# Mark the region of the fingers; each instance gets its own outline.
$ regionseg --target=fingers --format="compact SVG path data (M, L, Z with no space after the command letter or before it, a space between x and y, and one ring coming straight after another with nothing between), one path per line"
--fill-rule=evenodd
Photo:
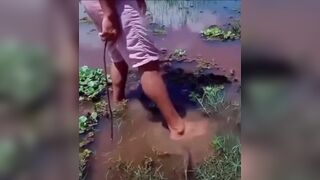
M111 41L116 40L117 36L117 32L116 29L114 29L107 32L105 31L99 33L99 35L102 41L110 40Z

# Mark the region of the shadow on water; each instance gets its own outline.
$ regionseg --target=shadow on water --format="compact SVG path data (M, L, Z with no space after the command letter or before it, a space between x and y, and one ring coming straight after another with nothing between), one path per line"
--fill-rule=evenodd
M212 85L221 85L230 86L231 81L227 77L223 75L215 74L215 71L212 69L203 71L206 73L195 74L194 72L196 69L196 63L190 63L172 62L171 65L165 64L163 68L162 76L164 80L168 90L170 98L178 112L182 117L185 117L186 111L191 110L198 108L195 102L191 100L189 96L191 92L200 92L202 87ZM137 88L133 89L129 87L130 91L126 94L129 99L139 99L143 106L154 114L161 117L160 111L152 101L144 94L142 88L140 83Z
M193 124L196 131L203 131L200 135L179 142L173 141L169 138L169 132L166 128L165 122L159 111L156 107L143 93L141 87L138 82L139 77L135 71L131 72L128 79L127 91L127 95L129 102L125 117L120 123L114 126L115 132L115 137L113 141L109 141L110 125L108 120L101 120L102 125L99 126L99 130L96 141L92 146L96 152L91 174L91 179L100 179L105 177L107 172L109 179L119 179L119 172L125 173L118 169L120 165L130 168L125 166L124 162L129 163L133 167L143 164L146 159L150 158L156 167L160 167L161 172L169 179L185 179L185 174L187 174L189 179L192 179L194 167L210 154L214 153L210 143L215 134L232 129L236 126L234 123L226 123L226 119L210 119L204 116L201 112L197 110L199 108L189 97L190 92L200 90L202 86L223 84L228 90L233 90L236 85L230 81L228 77L214 73L215 70L207 70L202 73L196 74L193 72L196 64L190 63L172 62L171 65L163 65L162 70L163 77L167 85L169 91L170 97L185 120ZM227 97L231 94L227 92Z

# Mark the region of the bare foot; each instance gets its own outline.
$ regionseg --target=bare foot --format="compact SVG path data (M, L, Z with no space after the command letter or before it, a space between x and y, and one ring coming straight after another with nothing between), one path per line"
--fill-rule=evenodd
M169 125L170 135L171 138L174 139L180 139L183 135L185 131L185 123L181 118L176 125L175 123L175 126Z
M194 137L204 135L206 132L207 134L208 122L204 120L200 120L202 121L184 121L184 131L181 133L180 133L176 131L172 131L170 128L170 137L172 140L176 140L189 139Z

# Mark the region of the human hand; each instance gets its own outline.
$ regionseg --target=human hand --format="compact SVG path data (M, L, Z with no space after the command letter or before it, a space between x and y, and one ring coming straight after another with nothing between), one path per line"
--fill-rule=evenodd
M100 38L101 36L102 41L106 41L107 40L111 41L115 41L118 37L120 33L120 27L119 22L116 16L114 15L109 15L111 16L104 15L102 22L102 32L99 33Z

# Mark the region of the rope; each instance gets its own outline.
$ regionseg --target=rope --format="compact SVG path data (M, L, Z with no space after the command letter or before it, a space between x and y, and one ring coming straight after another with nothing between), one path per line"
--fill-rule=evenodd
M106 87L107 95L107 99L109 114L110 124L111 122L110 130L111 134L110 135L112 142L113 140L113 115L111 107L110 98L109 87L107 73L106 56L107 43L109 42L105 41L103 57L104 69L104 70L106 77Z

